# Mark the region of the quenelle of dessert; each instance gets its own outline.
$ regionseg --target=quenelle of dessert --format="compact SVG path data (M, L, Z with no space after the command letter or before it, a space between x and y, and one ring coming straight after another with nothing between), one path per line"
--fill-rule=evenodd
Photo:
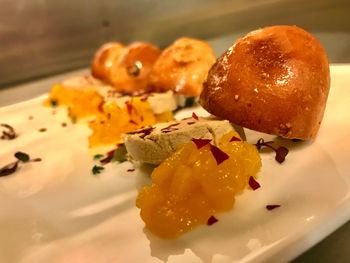
M135 162L147 163L157 165L161 163L178 149L182 144L190 142L193 138L210 139L214 145L218 145L220 137L229 132L234 130L233 126L227 121L198 117L165 123L161 123L148 127L127 133L124 138L125 144L128 154L130 160Z

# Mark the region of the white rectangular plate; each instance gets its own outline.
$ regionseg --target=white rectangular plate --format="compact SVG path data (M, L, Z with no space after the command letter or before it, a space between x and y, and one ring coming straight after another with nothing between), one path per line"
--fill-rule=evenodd
M63 109L52 115L52 110L42 106L43 97L5 107L0 109L0 123L8 123L18 131L19 137L11 141L0 141L0 167L11 162L16 151L28 152L32 158L41 157L43 162L24 164L15 174L0 178L0 214L0 262L216 262L235 262L286 261L296 256L336 229L350 218L350 82L350 65L336 65L331 67L332 84L324 120L317 138L314 142L302 143L281 142L289 144L290 152L284 164L279 165L274 159L273 153L262 153L263 166L258 179L262 187L255 191L247 190L237 198L234 209L230 212L218 215L219 222L211 226L202 226L175 240L161 240L145 230L134 201L141 186L147 183L149 171L137 169L133 172L126 171L134 166L128 162L120 164L112 163L107 165L105 171L97 176L91 175L91 168L95 164L87 146L88 128L81 124L71 125ZM253 143L262 135L248 131L246 137ZM194 109L200 115L202 110L196 108L181 112L180 116L189 116ZM267 204L280 204L280 208L270 211L264 209ZM67 127L62 127L62 122L68 122ZM46 128L47 132L38 132L42 128Z

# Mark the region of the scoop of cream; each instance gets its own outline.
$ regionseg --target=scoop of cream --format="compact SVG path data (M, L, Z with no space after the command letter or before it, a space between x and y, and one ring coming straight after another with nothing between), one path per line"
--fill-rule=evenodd
M157 165L164 161L169 155L176 151L181 144L189 142L194 138L211 139L215 145L222 135L234 130L233 126L227 120L219 120L208 118L200 118L196 119L190 118L187 119L165 123L160 123L148 128L141 129L125 135L124 140L128 155L128 158L133 161Z

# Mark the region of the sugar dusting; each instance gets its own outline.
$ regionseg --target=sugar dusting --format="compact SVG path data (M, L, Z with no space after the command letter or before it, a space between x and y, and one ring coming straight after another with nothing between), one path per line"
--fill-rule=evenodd
M216 91L221 89L222 88L221 86L222 82L228 81L227 80L229 72L230 65L229 61L229 57L232 55L234 48L235 45L232 45L223 55L221 58L221 61L220 70L215 72L215 74L212 74L212 83L214 86L214 90Z

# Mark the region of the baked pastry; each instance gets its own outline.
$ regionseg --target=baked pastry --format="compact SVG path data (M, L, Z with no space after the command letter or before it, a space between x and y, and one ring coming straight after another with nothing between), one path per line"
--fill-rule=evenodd
M184 37L177 40L170 46L164 50L154 65L149 77L149 91L156 92L161 92L171 90L177 93L189 96L199 96L202 89L202 85L206 78L210 68L215 62L216 58L212 49L205 41Z
M130 94L135 93L140 93L146 91L148 83L148 77L151 69L161 53L160 49L152 44L144 42L134 42L125 48L120 56L112 65L108 79L108 82L114 86L117 91L128 93Z
M288 138L309 139L315 138L320 126L323 116L329 91L330 81L329 65L326 53L320 42L308 32L296 26L272 26L254 31L235 42L217 61L210 70L200 97L200 104L208 111L216 116L230 121L238 125L251 129Z
M91 72L94 77L105 81L108 82L110 73L109 73L114 61L118 59L122 52L124 47L121 43L117 42L111 42L103 45L98 49L94 56L91 67Z

